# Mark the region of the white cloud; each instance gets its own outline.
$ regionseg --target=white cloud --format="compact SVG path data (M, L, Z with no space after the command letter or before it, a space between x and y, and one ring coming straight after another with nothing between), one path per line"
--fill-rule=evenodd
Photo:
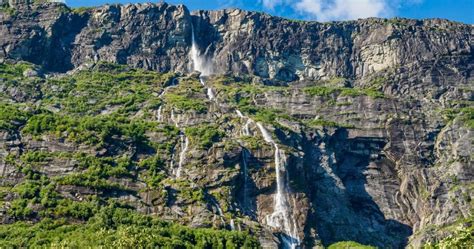
M310 19L314 19L319 21L342 20L347 20L371 17L388 17L393 15L400 6L410 4L419 4L424 0L260 0L261 4L266 8L272 10L279 6L290 7L299 13Z
M273 10L276 6L285 5L287 4L292 1L289 0L260 0L264 7Z
M388 11L385 1L381 0L336 0L332 1L318 0L301 0L294 5L295 9L300 12L308 15L320 21L339 20L355 19L359 18L383 16Z

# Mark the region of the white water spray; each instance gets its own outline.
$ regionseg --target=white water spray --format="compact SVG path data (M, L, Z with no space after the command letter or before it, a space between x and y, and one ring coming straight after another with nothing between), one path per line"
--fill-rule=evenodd
M280 230L285 233L282 237L285 248L297 248L300 242L298 236L295 220L291 212L291 206L289 205L287 191L289 188L285 180L286 158L284 151L280 150L278 145L274 141L269 132L265 129L261 123L257 122L257 126L262 134L263 137L266 142L273 145L274 149L274 159L277 187L277 192L274 197L274 212L266 217L266 222L269 226Z
M201 73L201 76L208 76L212 74L212 66L210 62L204 57L206 56L202 56L200 51L198 48L195 38L194 27L192 27L192 45L190 53L193 64L193 70ZM203 84L203 81L201 81L201 84Z
M175 127L179 128L179 119L177 119L174 113L174 111L172 108L171 113L171 117L170 117L173 122L175 125Z
M241 111L240 110L236 110L237 115L241 118L245 118Z
M162 107L163 107L161 104L157 112L157 121L160 122L162 121Z
M179 158L178 167L175 174L177 178L180 178L183 164L185 162L186 158L186 154L188 149L189 143L189 139L184 135L180 135L181 150Z
M195 40L194 27L192 29L192 45L190 53L193 64L193 70L201 73L199 78L201 85L205 86L207 89L207 93L208 99L212 101L213 100L215 99L215 95L212 89L213 88L206 87L206 83L205 82L204 77L212 74L212 63L206 59L206 57L202 55L199 49Z
M233 218L232 220L231 218L230 223L231 230L236 230L235 224Z
M241 118L243 119L247 119L247 120L243 127L241 131L242 135L246 136L250 136L251 135L250 128L250 124L254 122L251 118L244 116L240 110L236 110L237 115Z

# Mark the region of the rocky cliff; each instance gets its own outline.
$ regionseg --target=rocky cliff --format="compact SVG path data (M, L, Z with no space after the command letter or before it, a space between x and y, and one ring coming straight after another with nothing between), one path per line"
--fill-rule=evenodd
M261 246L271 248L295 245L305 248L328 246L339 241L353 241L383 248L420 247L424 245L473 245L473 145L474 26L442 20L368 19L345 22L322 23L294 21L241 10L199 11L190 13L186 7L161 4L110 5L87 9L71 9L60 3L5 6L0 13L1 79L0 131L1 137L0 160L2 208L0 214L6 230L23 220L41 222L47 218L62 218L68 223L85 223L96 220L99 212L112 202L118 202L141 214L196 228L209 228L242 231L257 238Z

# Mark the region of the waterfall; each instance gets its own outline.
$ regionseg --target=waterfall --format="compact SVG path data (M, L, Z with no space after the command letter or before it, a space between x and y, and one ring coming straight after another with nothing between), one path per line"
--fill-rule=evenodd
M212 88L207 88L207 95L209 99L210 101L211 99L211 101L215 99L215 96L213 91Z
M194 26L192 26L192 45L190 53L193 64L193 70L200 72L199 80L201 84L206 88L207 94L208 99L212 101L216 98L212 88L206 86L205 77L212 74L212 64L203 56L201 54L200 50L199 50L195 39ZM226 224L224 218L224 214L218 202L214 200L212 201L217 209L219 217L224 225ZM232 219L230 224L231 230L235 230L234 222ZM187 142L187 137L186 140ZM186 147L187 149L187 144Z
M197 45L195 38L194 26L192 26L192 45L190 53L193 64L193 70L196 71L200 72L202 76L208 76L212 74L212 66L210 62L203 56L202 56L200 51ZM203 83L201 80L201 84Z
M216 207L217 211L218 214L221 221L224 226L226 226L226 223L224 219L224 214L220 206L220 205L215 199L211 198L211 200L212 204ZM234 230L233 224L231 222L230 226L231 224L231 229Z
M160 122L162 121L162 106L161 104L157 112L157 121Z
M181 151L179 156L178 167L175 174L177 178L180 178L183 164L185 162L186 158L186 153L188 149L189 143L189 138L184 135L180 135Z
M234 220L232 219L231 218L230 223L231 230L236 230Z
M250 136L251 135L250 130L250 124L253 123L253 120L250 118L243 115L240 110L236 110L237 115L241 118L244 119L246 118L247 120L243 127L241 131L242 135L246 136Z
M248 119L243 128L243 135L245 136L249 136L251 135L249 125L250 127L250 125L253 121L250 119Z
M176 118L175 114L174 113L174 109L172 109L171 112L171 117L170 117L173 122L178 129L179 126L179 122Z
M270 134L263 126L260 122L257 122L257 126L266 142L273 145L274 149L274 159L277 187L277 192L274 197L274 212L266 217L266 223L271 227L279 229L284 232L282 238L285 248L296 248L299 244L299 240L297 232L296 223L292 214L291 213L291 206L289 205L287 192L289 188L285 180L286 162L286 158L285 154L274 141Z
M286 167L286 160L284 151L280 150L278 146L274 141L269 133L260 122L256 124L261 132L265 142L273 145L275 152L275 166L277 186L277 192L274 198L274 212L266 217L266 221L269 226L281 230L283 234L282 239L285 248L296 248L299 244L299 240L297 232L296 223L291 213L291 207L288 202L287 192L288 187L284 178ZM207 87L206 87L205 76L212 75L212 66L200 52L195 39L194 27L192 27L192 45L190 54L193 64L193 70L201 73L199 80L202 85L207 88L207 95L210 100L216 99L212 89ZM242 134L246 136L250 136L250 124L253 123L253 120L245 116L238 110L236 110L237 115L242 119L246 118L247 120L242 130ZM244 198L247 198L247 159L246 150L244 149L242 153L244 172ZM217 204L218 212L222 219L223 215L222 211ZM234 229L233 220L230 228Z
M194 27L192 27L192 45L190 53L193 64L193 70L201 73L199 77L200 83L207 89L207 93L208 99L212 101L213 100L215 99L215 95L212 89L213 88L206 87L206 83L205 82L204 77L212 74L212 63L211 63L203 56L198 48L195 38Z
M181 175L182 167L186 159L186 155L188 148L189 144L189 140L187 136L185 136L183 131L179 128L180 116L176 117L176 116L173 109L171 111L171 119L177 128L180 129L180 143L181 149L179 156L178 167L174 172L176 177L180 179ZM174 168L174 163L172 163L171 168ZM174 155L173 153L173 157L174 159Z
M241 118L245 118L241 111L240 110L236 110L237 115Z

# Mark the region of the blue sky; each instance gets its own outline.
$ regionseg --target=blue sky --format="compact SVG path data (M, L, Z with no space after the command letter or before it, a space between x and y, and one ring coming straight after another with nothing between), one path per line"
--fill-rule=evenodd
M264 11L268 13L293 19L315 20L320 21L346 20L369 17L392 17L396 16L410 18L443 18L471 24L474 24L474 0L168 0L167 2L174 4L185 4L190 10L199 9L217 9L233 7L249 10L253 10ZM107 3L114 3L149 2L151 1L123 0L66 0L67 4L72 7L100 5ZM151 2L159 2L156 0Z

